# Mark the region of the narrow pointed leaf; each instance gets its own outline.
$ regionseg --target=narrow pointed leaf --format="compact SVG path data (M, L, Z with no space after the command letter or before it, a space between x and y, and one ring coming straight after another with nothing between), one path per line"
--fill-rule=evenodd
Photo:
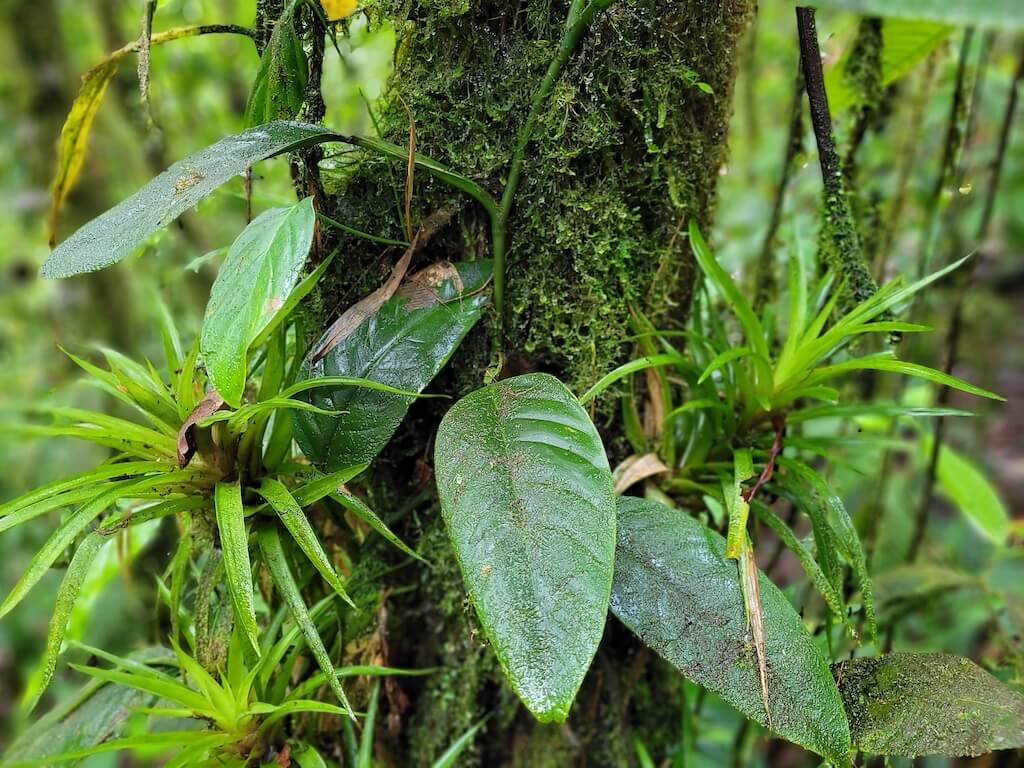
M324 674L329 685L342 706L351 713L351 709L346 695L335 672L334 665L305 604L289 567L277 530L272 526L263 526L258 533L258 539L262 554L274 582L305 639L310 650Z
M48 483L0 505L0 517L2 517L60 494L92 483L171 469L170 465L160 462L146 461L144 462L122 462L101 465L78 475Z
M141 487L138 481L123 481L116 484L108 491L71 514L51 535L32 559L29 565L10 592L0 607L0 619L16 607L51 566L54 562L85 528L109 507L133 488Z
M284 485L272 478L268 477L263 480L258 492L267 500L300 548L320 574L342 599L355 607L348 595L341 580L304 512Z
M825 576L817 562L804 544L789 527L770 507L754 498L751 506L758 518L767 524L786 547L795 555L808 578L822 596L832 613L835 620L843 621L843 608L841 599L835 589Z
M923 365L899 360L885 356L871 356L851 360L815 369L814 373L808 378L807 383L817 383L855 370L874 370L899 373L953 388L977 396L1002 401L1006 400L1002 396L971 384L961 379Z
M139 734L104 742L91 746L50 755L38 760L17 760L4 764L4 768L48 768L55 764L81 760L86 757L99 754L137 748L151 748L163 746L171 748L196 742L197 732L193 730L176 732L166 731ZM218 734L216 738L220 744L230 740L230 736Z
M118 737L126 728L133 708L152 704L156 697L147 692L93 680L69 696L63 697L59 705L29 726L7 749L0 763L5 768L13 764L46 766L54 764L51 756L96 745Z
M414 551L392 532L379 516L365 503L353 494L342 491L330 494L330 498L337 502L354 515L364 522L398 549L422 562L426 562L423 557Z
M256 654L259 655L258 629L255 614L255 601L248 541L240 484L236 482L218 482L215 489L215 506L216 518L224 561L227 584L236 616Z
M684 676L714 691L750 718L767 725L755 650L747 630L743 596L735 563L725 556L725 539L685 513L654 502L626 496L619 499L619 530L611 611L649 646L679 669ZM793 607L779 589L761 573L759 585L766 635L766 674L773 731L841 766L849 765L849 732L839 693L827 664Z
M689 223L689 237L693 252L701 269L722 295L742 326L747 344L759 355L765 359L769 359L770 355L763 328L752 308L732 278L720 264L711 252L700 231L695 218L691 217Z
M199 693L180 682L156 676L141 674L115 669L107 669L71 664L70 667L81 673L97 679L119 684L145 691L180 704L193 710L204 711L209 708L209 702Z
M443 515L470 597L484 630L517 694L540 721L564 721L601 638L609 599L614 554L615 514L612 476L599 435L577 400L555 377L538 373L507 379L472 393L457 403L443 419L436 438L436 473Z
M28 709L33 709L36 702L49 685L54 673L70 617L85 579L99 552L110 539L94 532L86 536L77 549L69 565L58 592L56 602L49 626L42 666L42 676L34 698Z

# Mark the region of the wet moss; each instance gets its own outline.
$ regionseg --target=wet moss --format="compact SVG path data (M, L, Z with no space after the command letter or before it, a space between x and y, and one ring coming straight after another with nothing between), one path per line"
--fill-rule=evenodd
M697 215L706 226L714 201L715 179L723 162L737 38L750 12L746 0L677 3L666 0L615 4L591 29L555 87L526 156L523 178L509 225L508 321L504 350L524 367L558 372L574 391L581 391L628 353L623 342L630 305L644 308L660 323L684 322L694 271L685 239L672 237L682 216ZM376 18L398 19L402 31L395 87L415 116L419 150L501 192L516 133L536 86L556 50L567 10L565 2L528 2L519 14L510 14L506 3L457 0L424 0L413 4L381 2L374 11ZM369 161L365 170L348 178L335 204L342 221L378 232L399 233L393 190L379 161ZM444 246L446 259L488 248L479 210L466 205L450 227L471 234L466 243L449 236L426 250L424 260ZM343 284L327 284L326 293L345 300L353 299L352 273L372 273L380 250L352 241L336 270ZM461 199L446 188L419 180L414 220ZM404 106L395 98L379 115L384 135L400 144L405 142L408 121ZM694 71L715 90L710 95L691 85Z

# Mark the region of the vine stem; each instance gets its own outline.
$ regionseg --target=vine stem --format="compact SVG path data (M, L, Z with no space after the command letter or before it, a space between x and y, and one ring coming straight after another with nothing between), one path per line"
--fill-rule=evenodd
M519 185L526 152L542 112L557 80L584 33L593 22L597 15L611 4L614 0L593 0L583 8L583 0L572 0L568 14L565 29L556 53L532 98L529 112L517 135L510 163L508 178L499 204L496 216L492 217L492 244L494 263L494 299L498 317L500 335L503 326L507 225L515 195Z

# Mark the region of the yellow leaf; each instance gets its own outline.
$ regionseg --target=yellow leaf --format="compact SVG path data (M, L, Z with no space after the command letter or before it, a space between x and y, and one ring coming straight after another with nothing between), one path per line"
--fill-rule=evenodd
M110 83L117 71L119 63L127 54L140 51L140 40L134 40L114 51L88 71L82 78L82 84L63 125L58 143L58 154L57 167L52 187L49 227L49 242L51 247L56 246L57 228L61 209L80 172L85 156L89 136L96 113ZM152 35L149 41L150 47L178 39L216 32L237 33L241 28L224 25L195 25L174 28Z
M357 4L357 0L321 0L321 3L329 20L334 21L342 19L350 15L356 10Z
M60 210L82 167L89 135L96 113L111 80L117 72L119 58L111 57L96 65L83 76L81 87L62 128L58 144L58 162L52 190L52 200L49 227L49 238L51 247L56 244L57 226Z

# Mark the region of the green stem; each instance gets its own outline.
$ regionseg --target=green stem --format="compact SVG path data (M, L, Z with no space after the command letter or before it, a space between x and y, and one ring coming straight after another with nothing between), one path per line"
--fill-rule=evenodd
M555 56L551 62L543 79L532 97L530 110L518 133L510 165L508 178L502 196L496 218L492 216L492 231L494 266L494 298L499 320L499 333L503 312L505 278L506 236L507 223L520 180L526 151L537 125L541 113L554 86L569 58L576 49L580 39L599 13L610 5L613 0L593 0L582 10L583 0L573 0L568 13L566 27Z

